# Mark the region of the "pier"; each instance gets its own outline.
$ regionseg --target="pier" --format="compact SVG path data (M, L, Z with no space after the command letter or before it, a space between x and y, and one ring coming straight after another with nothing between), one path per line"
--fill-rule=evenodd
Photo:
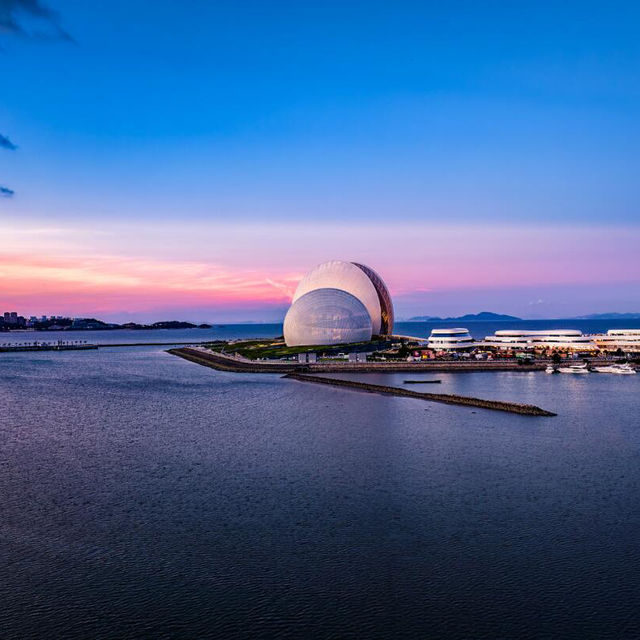
M89 343L85 341L75 341L71 340L67 341L59 340L54 342L36 341L20 343L0 343L0 352L17 352L40 351L56 351L83 350L98 349L98 345L94 343Z

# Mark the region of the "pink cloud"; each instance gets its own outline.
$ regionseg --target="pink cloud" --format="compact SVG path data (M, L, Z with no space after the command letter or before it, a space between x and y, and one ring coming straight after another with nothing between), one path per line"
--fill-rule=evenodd
M0 289L4 306L37 310L44 306L65 309L67 313L112 312L123 310L131 312L149 310L160 307L252 307L256 305L275 306L286 304L290 298L289 292L295 283L276 279L273 274L265 274L253 269L237 270L199 262L165 261L107 256L65 258L61 257L46 258L26 255L0 255Z
M58 228L13 223L0 225L3 252L0 256L0 304L27 313L53 312L74 315L107 315L161 312L183 317L192 309L204 317L224 316L232 310L260 316L260 310L271 310L270 317L282 317L300 277L315 264L330 259L352 260L370 265L385 279L399 307L420 309L452 295L463 303L469 292L483 293L487 300L495 298L490 292L503 292L510 301L519 288L553 287L590 286L627 283L634 293L640 280L640 267L636 250L640 237L638 227L621 228L478 226L389 225L371 224L366 226L256 225L213 224L201 225L159 223L151 227L130 224L97 229L92 225Z

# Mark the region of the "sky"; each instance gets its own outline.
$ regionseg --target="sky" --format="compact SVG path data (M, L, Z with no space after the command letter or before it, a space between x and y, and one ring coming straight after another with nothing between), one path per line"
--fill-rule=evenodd
M634 2L315 2L167 0L0 0L0 307L29 315L97 316L111 321L176 319L217 322L282 320L298 280L319 261L341 259L369 264L388 282L398 317L458 315L486 310L532 318L640 311L640 7Z

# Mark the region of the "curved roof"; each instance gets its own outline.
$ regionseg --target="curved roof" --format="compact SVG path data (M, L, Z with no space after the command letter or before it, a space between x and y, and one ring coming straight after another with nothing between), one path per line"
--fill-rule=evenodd
M469 333L468 328L440 328L436 329L431 329L431 336L435 336L444 335L442 336L451 335L468 335Z
M319 264L306 274L300 282L293 297L293 303L306 294L316 289L327 288L339 289L348 292L361 301L370 314L373 334L379 334L382 326L382 311L378 291L368 274L360 267L350 262L335 260Z
M341 289L329 288L319 288L306 293L295 300L286 315L284 322L284 335L286 346L329 345L367 341L371 339L372 331L371 317L363 303L355 296Z
M379 330L379 334L384 335L389 335L393 333L394 319L394 312L392 300L388 290L383 280L374 270L367 266L357 263L351 263L359 268L368 276L375 288L377 293L381 310L381 325Z
M501 330L495 331L495 336L515 337L542 336L564 336L577 337L582 336L582 332L579 330L565 329L556 329L552 330Z

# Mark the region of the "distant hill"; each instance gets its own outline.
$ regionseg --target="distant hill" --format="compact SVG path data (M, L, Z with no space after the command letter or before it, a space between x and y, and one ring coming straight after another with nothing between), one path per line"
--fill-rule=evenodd
M623 313L611 312L609 313L593 314L578 316L573 319L590 320L621 320L640 319L640 313Z
M514 321L518 321L522 319L514 316L487 312L486 311L475 314L468 314L457 317L446 317L446 318L430 316L418 316L410 318L408 321L413 322L491 322Z
M100 320L93 318L78 318L72 321L67 318L69 326L60 328L86 330L101 330L124 329L146 330L155 329L174 329L211 328L211 324L201 324L197 325L189 322L175 321L162 321L151 324L141 324L133 322L129 322L124 324L106 323ZM40 329L45 329L49 327L36 327Z
M117 328L132 329L180 329L203 328L211 328L212 325L204 324L197 325L189 322L177 321L160 321L149 325L134 323L132 322L121 325Z

